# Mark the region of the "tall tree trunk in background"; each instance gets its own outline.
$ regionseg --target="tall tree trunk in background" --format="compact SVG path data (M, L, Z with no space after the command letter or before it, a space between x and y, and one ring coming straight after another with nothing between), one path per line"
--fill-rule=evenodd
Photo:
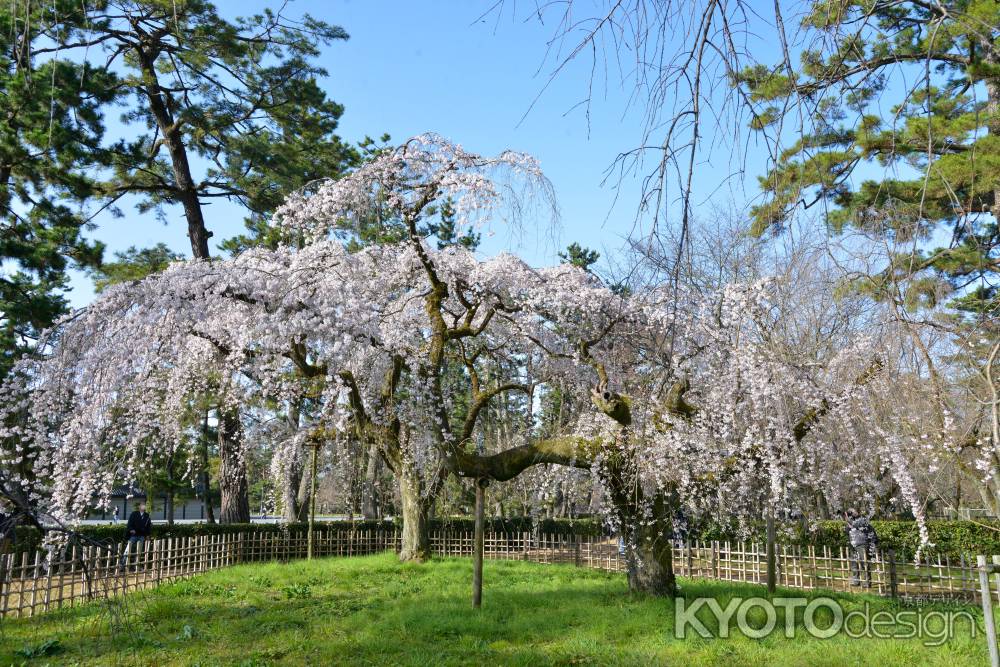
M570 515L569 509L570 501L570 495L566 490L566 482L560 482L557 489L557 493L555 503L555 515L559 518L565 518Z
M209 469L209 429L208 424L209 410L206 409L204 416L202 438L202 445L199 452L201 470L200 475L204 501L205 511L205 520L210 524L216 523L211 492L211 479Z
M1000 78L994 75L985 79L987 98L986 113L988 117L987 130L990 135L1000 137ZM1000 55L996 51L996 47L991 43L987 42L980 45L985 55L984 59L992 69L1000 67ZM994 217L995 223L1000 224L1000 185L994 189L994 200L991 213Z
M167 102L169 96L159 83L152 47L140 44L134 48L143 76L141 91L146 97L169 155L174 178L172 195L182 204L187 224L192 256L196 259L206 260L210 258L209 239L212 235L206 227L196 182L192 174L188 153L180 126ZM249 521L249 500L244 467L243 473L232 478L220 473L220 487L222 498L222 522L228 522L226 516L245 516ZM227 513L227 501L229 506L231 514Z
M289 522L297 521L300 517L301 504L299 498L305 460L299 459L291 463L291 469L286 471L283 479L282 500L282 514L284 519ZM296 400L292 400L289 405L288 413L286 418L290 432L294 435L300 429L300 403Z
M377 445L373 443L367 448L366 459L366 466L362 484L361 503L361 509L365 520L377 520L380 515L379 509L380 501L378 490L378 482L381 475L381 457Z
M984 508L988 509L994 516L1000 514L1000 500L994 487L988 484L984 485L980 483L977 488Z
M1000 354L1000 343L997 343L988 355L984 369L989 401L988 418L993 451L992 459L1000 468L1000 391L998 387L1000 380L996 375L993 366ZM988 97L986 111L991 119L988 126L989 135L1000 138L1000 76L995 75L1000 67L1000 56L994 44L988 42L982 45L987 61L992 69L993 76L986 79L986 86ZM997 486L995 473L991 479L992 502L986 505L995 515L1000 513L1000 490ZM995 226L1000 227L1000 181L994 188L994 198L992 212Z
M962 505L962 485L961 472L956 475L956 484L954 504L956 515L960 512Z
M167 488L165 502L165 514L167 525L172 526L174 522L175 483L174 476L174 458L171 454L167 459L166 472Z
M816 510L818 514L818 518L824 520L828 520L832 518L832 516L829 505L824 494L820 493L816 493Z
M154 56L146 49L140 46L135 50L143 75L143 84L140 90L145 94L169 154L174 178L174 195L182 204L188 228L188 234L192 250L192 254L195 259L208 259L210 255L208 240L212 234L207 231L196 184L191 171L189 160L181 129L166 102L167 98L158 80Z
M295 500L297 508L296 520L305 520L306 509L309 505L311 501L312 475L310 466L305 465L305 461L303 461L303 466L299 475L299 482L297 488L297 494ZM303 455L311 458L311 452L307 450Z
M250 523L250 515L245 454L242 450L242 430L238 412L228 408L224 410L220 409L219 428L220 481L221 495L221 523Z
M282 515L285 521L292 522L301 520L302 509L305 499L302 497L308 493L303 487L304 477L302 468L297 464L293 470L287 471L283 482L282 505Z

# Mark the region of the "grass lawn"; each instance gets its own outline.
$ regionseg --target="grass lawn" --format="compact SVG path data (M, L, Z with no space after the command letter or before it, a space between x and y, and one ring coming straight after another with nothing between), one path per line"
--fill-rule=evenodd
M958 622L957 636L939 647L925 647L922 639L853 639L841 633L830 639L815 639L802 630L800 608L796 638L787 640L779 629L766 639L749 639L737 633L729 638L673 638L674 602L630 596L623 575L559 566L512 562L486 562L483 610L470 609L471 562L467 559L444 559L421 565L400 565L391 553L371 557L238 566L129 596L129 628L112 629L114 607L99 603L29 619L0 621L0 664L175 665L474 664L601 664L758 665L988 665L986 644L981 632L971 639L967 622ZM761 596L762 587L699 580L681 582L686 599L711 595L725 607L729 598ZM903 610L876 597L831 595L851 609ZM965 608L936 606L937 611Z

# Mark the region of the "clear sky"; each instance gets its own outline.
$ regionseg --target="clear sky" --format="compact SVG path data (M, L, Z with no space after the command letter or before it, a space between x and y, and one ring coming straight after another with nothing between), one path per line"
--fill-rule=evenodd
M609 85L595 91L589 118L578 104L586 95L590 62L582 60L565 70L531 107L548 80L553 64L545 52L556 27L526 17L527 4L508 2L505 14L479 17L493 5L493 0L435 0L423 2L396 0L298 0L289 4L287 14L295 18L305 12L346 29L351 39L324 47L320 62L330 75L322 82L330 97L346 106L339 133L348 141L389 133L395 143L425 131L435 131L479 153L492 154L508 148L535 154L555 188L562 215L562 225L554 237L544 225L515 239L503 230L484 240L482 251L488 254L510 249L536 266L556 262L556 252L574 240L608 255L633 231L640 187L636 178L602 180L618 154L637 145L641 139L643 108L628 103L633 88L611 75ZM179 207L169 211L166 225L126 204L123 219L102 218L91 236L107 243L109 259L113 251L163 242L188 257L190 251ZM242 230L242 212L237 206L216 200L207 209L207 221L216 243ZM217 5L226 16L254 13L264 6L277 6L278 0L220 0ZM698 170L703 192L713 189L729 171L729 165L700 164ZM71 303L79 307L94 298L89 277L75 275L72 282Z

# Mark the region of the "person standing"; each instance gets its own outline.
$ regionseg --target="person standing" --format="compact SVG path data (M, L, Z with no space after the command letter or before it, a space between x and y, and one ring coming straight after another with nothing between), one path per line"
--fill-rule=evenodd
M16 539L16 525L17 521L15 515L11 513L0 512L0 555L12 552Z
M121 563L123 567L130 552L137 553L142 552L146 538L150 536L152 524L151 519L146 510L146 503L140 502L135 510L130 514L126 529L128 540L127 550L122 555Z
M866 579L865 588L871 588L871 559L878 547L878 536L868 519L852 509L845 513L845 527L849 543L849 558L851 573L851 585L860 585L860 575L863 567Z
M672 524L672 536L673 546L677 548L683 548L687 542L690 528L688 519L686 514L682 509L678 509L673 517Z

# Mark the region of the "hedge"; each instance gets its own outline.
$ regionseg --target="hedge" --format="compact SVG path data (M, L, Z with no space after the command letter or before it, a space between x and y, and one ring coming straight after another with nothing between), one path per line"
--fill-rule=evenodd
M934 558L938 556L953 558L963 556L967 558L979 555L991 555L1000 554L1000 521L961 521L941 520L927 522L930 541L934 546L924 550L929 557ZM880 545L883 549L894 548L900 558L912 558L920 543L918 525L913 521L872 521L872 525L879 537ZM823 521L813 530L796 536L797 544L814 544L824 546L846 546L846 533L843 521Z
M943 520L927 522L931 546L921 552L932 559L939 556L953 558L1000 554L1000 521L974 521ZM779 525L778 542L787 545L825 547L835 550L848 545L844 521L838 520L828 520L804 526L798 523ZM915 520L873 520L872 525L879 538L880 547L884 550L895 549L898 560L913 558L920 543L919 530ZM740 536L734 533L717 528L703 531L700 537L706 540L754 541L763 542L766 537L763 522L749 527L749 535Z
M304 522L290 523L250 523L224 524L188 523L171 525L154 523L152 527L152 537L160 538L229 534L245 532L272 533L282 532L301 533L307 530L308 524ZM598 535L602 533L601 522L593 519L545 519L534 521L531 517L487 518L486 527L487 531L506 532L538 532L565 535ZM336 521L315 523L318 532L363 530L391 530L398 525L392 520L378 521ZM79 534L95 540L113 542L126 540L126 523L86 525L79 527ZM430 530L474 531L474 521L473 517L447 517L430 520ZM16 530L16 551L27 550L37 546L41 541L41 533L36 528L23 526Z
M275 524L257 523L214 524L200 523L168 524L153 523L152 528L152 538L164 538L231 534L243 532L273 533L286 531L295 532L303 532L308 528L306 523ZM117 524L83 525L78 528L78 533L93 540L113 542L126 540L126 524L122 522ZM392 522L321 522L316 524L317 530L335 530L392 528ZM18 550L37 546L41 540L41 533L36 527L22 527L17 528L16 543Z
M933 548L923 550L929 557L946 556L951 557L1000 554L1000 521L930 521L928 525ZM606 534L601 521L593 518L571 519L533 519L529 517L487 518L487 530L501 532L536 532L562 535L593 536ZM226 534L244 532L303 532L308 528L306 523L278 524L193 524L153 524L153 536L158 538ZM839 548L847 545L843 521L822 521L803 530L799 523L782 526L778 534L779 544ZM883 549L895 549L899 559L912 558L919 543L919 532L914 521L872 521ZM336 531L392 529L397 525L391 520L381 521L354 521L317 522L316 527L319 532ZM763 525L751 526L749 536L741 536L717 528L690 535L691 539L742 541L763 541ZM99 540L116 541L125 540L125 524L114 525L89 525L81 528L81 534ZM446 517L432 520L430 526L432 530L446 529L471 532L474 528L473 517ZM17 532L17 550L27 549L38 544L42 535L32 527L20 527Z

